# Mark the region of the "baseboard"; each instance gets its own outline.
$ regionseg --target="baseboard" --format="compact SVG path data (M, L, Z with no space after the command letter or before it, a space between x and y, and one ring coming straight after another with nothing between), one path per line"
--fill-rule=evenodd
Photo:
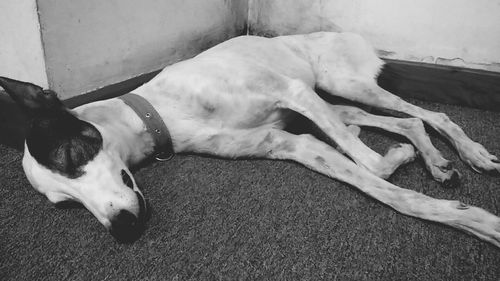
M419 99L434 102L460 105L464 106L496 111L500 111L500 73L487 71L440 65L393 60L386 60L386 64L378 79L378 84L385 89L402 97Z
M81 105L91 102L99 100L103 100L113 98L130 92L150 80L162 70L157 70L152 72L140 75L124 81L115 84L109 85L93 91L87 93L64 100L64 104L70 108L74 108Z
M404 98L412 98L434 102L449 104L454 104L488 110L500 111L500 73L447 66L392 60L386 60L386 64L378 79L379 85L391 92ZM0 143L16 148L22 149L24 139L26 131L27 118L6 94L0 92ZM159 71L149 73L78 96L63 101L68 107L73 108L89 102L111 98L122 95L129 92L153 78Z

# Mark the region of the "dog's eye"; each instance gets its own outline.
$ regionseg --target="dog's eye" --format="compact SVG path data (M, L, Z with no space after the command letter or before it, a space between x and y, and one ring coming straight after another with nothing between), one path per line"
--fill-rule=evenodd
M125 170L121 170L121 174L122 180L129 188L133 189L133 182L132 180L128 174Z

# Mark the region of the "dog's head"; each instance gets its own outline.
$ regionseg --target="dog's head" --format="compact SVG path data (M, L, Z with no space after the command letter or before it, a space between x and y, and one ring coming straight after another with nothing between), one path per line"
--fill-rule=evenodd
M23 166L26 176L34 188L45 195L52 203L59 203L69 201L75 201L84 205L119 241L130 241L137 238L142 228L146 206L144 198L125 163L118 154L106 148L98 125L80 119L60 101L55 93L33 84L0 77L0 85L30 117L30 126L26 136Z

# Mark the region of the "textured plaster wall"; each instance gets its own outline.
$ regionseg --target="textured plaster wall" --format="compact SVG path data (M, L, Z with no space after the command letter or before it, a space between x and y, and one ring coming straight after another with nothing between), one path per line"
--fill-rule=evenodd
M61 0L38 0L47 69L50 87L58 92L64 98L70 97L162 68L167 65L194 55L202 50L245 31L248 0L140 0L75 0L71 1Z
M249 25L252 33L269 36L325 30L342 30L360 33L378 49L383 57L396 59L461 66L496 71L500 71L500 0L418 0L283 0L249 0Z
M48 85L44 62L40 31L35 0L0 0L0 76L7 76L15 79L31 81L45 87Z

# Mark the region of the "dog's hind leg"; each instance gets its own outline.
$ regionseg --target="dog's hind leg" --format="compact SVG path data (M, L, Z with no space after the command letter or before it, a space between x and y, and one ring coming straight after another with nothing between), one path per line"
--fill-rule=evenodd
M457 171L451 168L451 162L443 158L440 152L435 148L426 132L422 121L417 118L398 118L386 116L380 116L368 113L359 108L350 106L340 105L330 105L332 112L346 124L351 125L377 127L407 137L413 143L420 153L428 169L436 180L442 183L445 187L449 187L457 185L459 180L459 175Z
M419 107L409 103L378 86L373 80L359 79L331 79L322 79L318 85L318 87L334 95L342 97L361 103L384 109L405 113L423 120L430 125L444 136L451 142L458 152L462 160L469 164L475 170L479 172L482 170L500 172L500 163L497 157L491 154L480 144L471 140L458 125L452 122L446 114L430 111Z
M289 109L299 113L313 122L332 140L339 146L342 151L350 157L357 163L365 167L373 173L383 178L388 178L399 166L415 159L415 152L413 146L409 144L402 144L389 150L383 157L368 147L356 136L352 134L341 120L330 114L331 110L326 102L319 97L312 89L300 81L296 80L288 81L290 86L285 93L274 93L277 100L276 107Z
M219 132L208 139L205 148L201 148L198 152L213 154L224 157L236 158L241 157L247 158L252 157L288 160L296 161L315 171L327 176L343 181L356 187L365 193L404 214L424 219L443 223L463 230L473 234L500 247L500 218L480 208L469 206L457 201L435 199L414 191L398 187L382 179L356 164L327 144L309 135L295 135L281 130L266 128L257 128L259 129Z

